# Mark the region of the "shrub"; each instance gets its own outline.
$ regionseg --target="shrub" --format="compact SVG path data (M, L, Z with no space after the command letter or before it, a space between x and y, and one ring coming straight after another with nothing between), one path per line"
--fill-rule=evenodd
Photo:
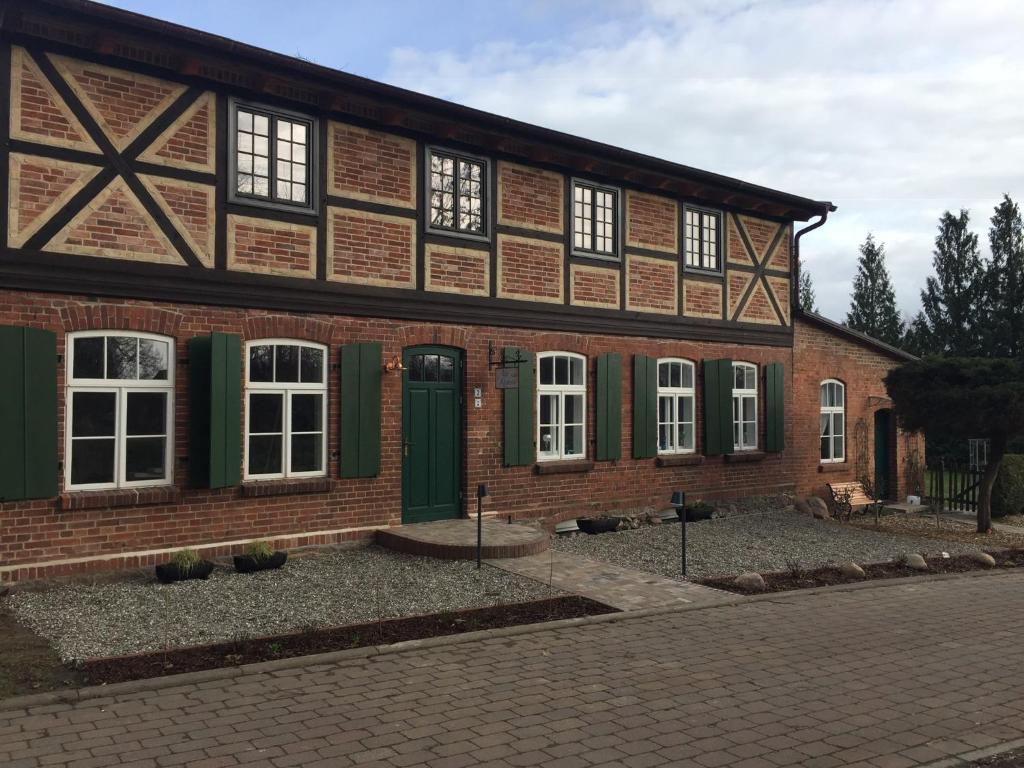
M252 541L247 548L247 554L258 561L266 560L273 555L273 550L269 543L265 541Z
M178 569L182 575L186 575L201 562L201 558L195 550L187 549L183 549L174 554L171 561Z
M992 495L992 508L993 516L999 517L1012 514L1024 514L1024 454L1008 454L1004 457L994 484Z

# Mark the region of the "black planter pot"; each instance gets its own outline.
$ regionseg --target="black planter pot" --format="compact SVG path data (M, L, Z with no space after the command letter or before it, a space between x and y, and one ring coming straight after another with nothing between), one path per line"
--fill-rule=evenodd
M176 564L170 563L155 566L156 577L162 584L168 584L180 581L195 579L207 580L214 568L214 563L205 560L200 562L185 572L182 572Z
M707 506L695 506L693 507L686 507L682 509L677 509L677 515L681 521L685 515L686 522L693 522L712 519L714 514L714 508Z
M611 532L617 530L620 519L616 517L604 517L602 518L581 518L577 520L577 524L580 530L588 534L597 534Z
M251 555L240 555L233 558L236 571L240 573L249 573L280 568L286 562L287 556L287 552L283 551L275 551L272 555L266 558L258 558Z

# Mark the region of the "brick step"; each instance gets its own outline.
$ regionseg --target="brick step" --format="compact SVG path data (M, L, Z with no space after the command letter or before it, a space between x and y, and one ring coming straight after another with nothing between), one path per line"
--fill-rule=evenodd
M386 548L409 554L429 556L444 559L475 559L477 552L477 524L475 519L458 519L406 525L377 531L375 537L378 544ZM482 558L515 558L538 554L549 549L550 537L547 532L527 525L484 520L482 528Z

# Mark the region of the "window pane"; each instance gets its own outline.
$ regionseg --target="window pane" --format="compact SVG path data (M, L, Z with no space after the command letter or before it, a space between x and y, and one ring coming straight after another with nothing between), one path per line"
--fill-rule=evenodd
M283 396L279 394L252 393L249 398L249 430L250 434L263 433L281 433L283 424Z
M746 389L745 384L744 369L738 366L734 368L734 387L737 389Z
M583 408L583 395L567 395L564 400L565 420L565 424L582 424L584 419Z
M672 431L672 424L659 424L659 450L667 451L673 448L671 435Z
M71 485L110 483L114 482L114 462L115 440L113 438L100 440L72 440L71 475Z
M166 406L167 394L162 392L128 392L127 397L126 435L166 435Z
M661 387L669 387L670 373L669 371L670 363L660 363L658 367L658 373L659 377L658 384Z
M743 430L743 443L744 447L754 447L756 443L756 428L754 424L750 423L744 423Z
M249 380L252 382L273 382L273 345L258 345L250 347L249 354Z
M679 448L686 450L694 450L694 428L692 423L680 424L681 436Z
M673 403L673 399L670 397L659 397L658 406L658 418L659 422L670 422L674 420L672 411Z
M841 385L836 385L836 405L840 407L844 407L845 395L845 388Z
M167 380L169 367L169 346L168 342L146 339L139 339L139 372L138 376L140 380Z
M100 379L104 378L104 337L88 337L74 340L74 354L73 377L77 378Z
M307 435L293 435L291 439L291 472L314 472L323 470L322 434L309 434Z
M576 358L570 358L570 384L575 385L583 385L584 381L583 360Z
M424 355L413 355L410 360L409 375L409 381L423 381L424 373Z
M540 384L554 384L554 358L549 356L541 358L540 363Z
M115 435L116 394L112 392L73 392L72 437L111 436Z
M829 407L829 384L822 384L820 392L820 405L823 407Z
M249 475L274 474L281 474L281 437L276 435L268 436L251 436L249 440L248 463L248 471Z
M106 347L107 353L107 379L135 379L137 375L137 363L138 339L134 337L107 337L107 343Z
M820 438L820 456L822 460L827 460L832 458L830 454L831 438L825 437Z
M324 377L323 350L315 348L303 347L301 350L301 381L305 383L323 383Z
M753 421L755 418L755 399L751 397L745 397L743 400L743 421Z
M569 383L568 358L561 356L555 357L555 385L564 385Z
M835 413L832 418L833 420L833 435L842 436L844 433L843 413Z
M322 408L323 396L319 394L292 394L291 432L317 432L323 430Z
M148 438L127 438L125 445L125 464L126 480L130 482L152 480L161 480L166 479L166 437L150 437Z
M299 382L298 374L299 364L299 347L291 345L279 345L275 346L276 367L275 368L275 382Z
M833 438L834 448L834 453L833 457L837 459L842 459L844 456L844 441L842 436L837 436Z
M426 355L424 358L425 367L424 372L424 380L430 382L434 382L438 381L439 365L438 355Z
M555 423L557 420L558 411L556 395L545 395L540 398L540 414L539 418L540 424L545 425Z
M453 382L454 363L454 359L447 356L440 356L440 376L439 380L442 382Z
M565 432L565 446L564 455L568 456L573 455L582 455L583 451L583 426L574 426L566 427Z
M830 430L831 420L828 414L822 414L820 420L820 434L822 437L826 437L830 436Z
M681 380L682 374L681 369L681 365L677 363L672 363L670 369L670 386L678 388L682 386Z
M691 397L681 397L679 400L680 416L679 418L680 422L685 422L692 423L694 420L693 410L694 404L694 399Z
M683 363L681 373L681 386L685 388L691 388L694 386L693 381L693 369L691 365Z
M558 449L557 442L555 438L555 428L551 426L541 426L540 431L540 436L539 449L542 454L549 454L556 453Z

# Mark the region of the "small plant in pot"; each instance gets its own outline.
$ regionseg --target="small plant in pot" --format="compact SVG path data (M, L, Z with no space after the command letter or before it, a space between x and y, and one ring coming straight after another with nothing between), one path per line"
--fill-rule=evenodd
M287 551L274 551L266 541L255 541L249 545L246 554L234 556L234 563L236 571L240 573L251 573L264 570L280 568L285 562L287 558Z
M165 584L192 579L207 579L215 567L213 563L202 559L196 551L189 549L184 549L172 555L171 562L154 566L158 581Z
M597 534L616 531L620 521L620 517L606 516L577 518L577 524L580 530L588 534Z

